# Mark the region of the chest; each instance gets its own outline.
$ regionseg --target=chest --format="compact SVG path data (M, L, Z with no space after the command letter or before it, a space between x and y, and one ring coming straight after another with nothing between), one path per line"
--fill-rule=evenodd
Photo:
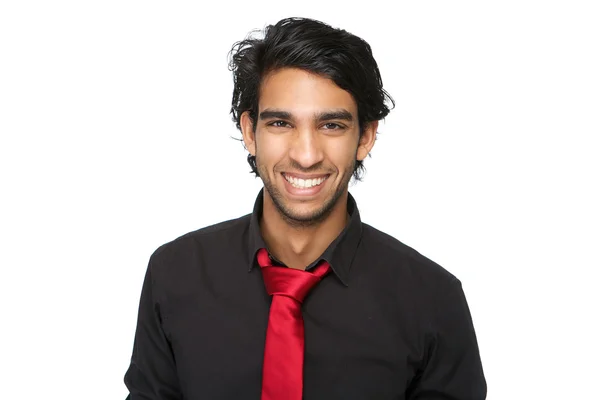
M324 281L320 287L308 296L302 307L305 333L304 384L304 399L353 399L378 398L401 399L421 362L424 343L411 304L398 304L360 287L349 288L341 287L332 281ZM261 284L240 293L201 294L197 297L171 303L164 323L165 329L172 346L182 387L190 398L208 397L213 398L260 398L263 354L271 299L265 295Z

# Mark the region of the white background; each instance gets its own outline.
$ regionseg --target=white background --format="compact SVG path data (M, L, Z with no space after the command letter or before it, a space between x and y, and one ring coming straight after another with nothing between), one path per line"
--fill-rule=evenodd
M279 1L217 2L209 6L194 2L121 1L4 1L0 7L0 270L0 399L124 399L127 393L122 380L130 359L141 284L149 256L159 245L191 230L249 213L261 184L248 173L246 154L229 114L232 79L227 67L227 50L250 31L291 15L317 18L361 36L371 44L386 87L398 104L380 128L380 135L367 165L366 181L351 187L364 221L392 235L448 269L463 282L477 332L491 400L597 398L600 348L598 277L599 255L600 14L595 2L559 1L361 2L303 1L288 6Z

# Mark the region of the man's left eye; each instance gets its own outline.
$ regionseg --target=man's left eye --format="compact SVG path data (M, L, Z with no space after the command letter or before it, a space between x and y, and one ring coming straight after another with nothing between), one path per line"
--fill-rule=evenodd
M335 123L327 123L323 126L327 129L337 129L341 128L341 126Z

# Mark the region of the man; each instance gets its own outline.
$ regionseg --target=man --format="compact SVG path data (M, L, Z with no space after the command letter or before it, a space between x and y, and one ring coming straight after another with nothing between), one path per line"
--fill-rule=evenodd
M192 232L160 247L151 257L142 291L132 361L124 379L132 399L417 399L478 400L486 398L486 388L475 333L460 281L441 267L395 239L361 222L357 206L347 187L352 176L359 180L363 162L374 145L379 121L390 112L385 100L393 102L383 89L380 74L368 44L352 34L309 19L290 18L266 28L264 39L249 38L234 45L230 66L235 79L231 112L249 153L248 162L264 184L251 214Z

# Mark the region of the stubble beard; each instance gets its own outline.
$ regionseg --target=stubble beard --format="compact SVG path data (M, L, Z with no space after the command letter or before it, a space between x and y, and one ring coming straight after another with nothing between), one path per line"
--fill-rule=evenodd
M264 167L260 165L257 157L257 169L265 187L275 206L283 220L290 226L298 228L314 226L324 221L330 215L340 198L346 191L354 170L355 162L354 160L346 167L341 181L335 190L334 194L319 208L310 214L306 215L295 213L293 209L285 204L285 200L283 194L269 178L268 172Z

